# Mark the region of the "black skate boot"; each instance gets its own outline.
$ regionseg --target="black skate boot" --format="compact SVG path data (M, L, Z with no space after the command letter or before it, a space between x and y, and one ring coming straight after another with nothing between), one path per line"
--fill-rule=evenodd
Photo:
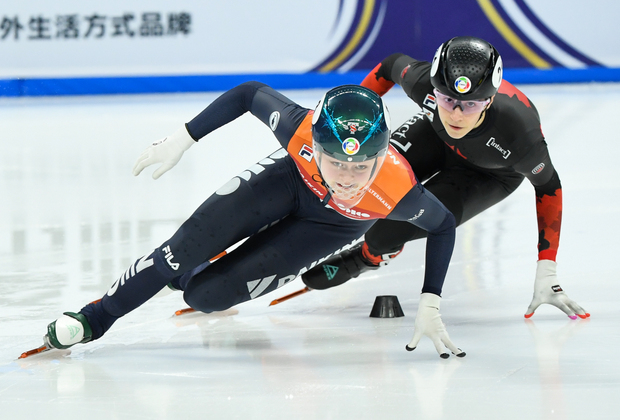
M367 271L379 268L379 265L374 265L363 257L362 250L362 243L350 249L333 256L305 273L301 275L303 281L310 289L323 290L340 285L354 278Z

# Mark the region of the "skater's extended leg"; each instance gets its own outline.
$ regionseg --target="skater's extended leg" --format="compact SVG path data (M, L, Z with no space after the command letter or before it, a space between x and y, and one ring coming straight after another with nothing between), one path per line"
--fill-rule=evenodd
M296 181L298 174L293 162L284 153L276 152L270 157L269 162L261 161L262 169L258 174L254 173L234 178L205 201L169 240L148 254L135 261L116 281L99 302L89 304L80 310L92 332L90 340L94 340L102 336L117 319L143 304L174 279L192 270L229 247L288 215L296 206L295 188L291 187L292 180ZM76 327L72 322L67 322L68 328ZM65 324L53 322L55 328Z

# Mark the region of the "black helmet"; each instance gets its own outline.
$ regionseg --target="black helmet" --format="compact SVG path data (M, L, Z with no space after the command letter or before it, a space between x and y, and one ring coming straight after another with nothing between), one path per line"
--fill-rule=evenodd
M497 50L488 42L479 38L464 36L450 39L439 47L433 59L430 75L432 85L438 90L448 96L465 100L481 100L489 98L496 93L501 83L503 69L502 60Z
M388 112L379 96L371 90L358 85L345 85L330 90L324 96L315 109L312 122L312 128L313 146L316 152L320 152L339 160L353 162L358 162L386 155L389 142L390 132Z

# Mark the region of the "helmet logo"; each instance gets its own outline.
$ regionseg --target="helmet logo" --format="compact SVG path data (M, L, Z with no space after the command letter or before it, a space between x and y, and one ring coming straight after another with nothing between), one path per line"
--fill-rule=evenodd
M315 125L320 117L323 106L326 97L325 93L317 105L314 111L312 122L312 125Z
M472 86L471 82L469 78L465 76L459 76L461 77L457 78L454 84L455 89L460 93L466 93L470 90Z
M444 44L441 44L437 50L433 59L431 69L430 75L433 76L436 74L439 66L439 63L442 50Z
M498 57L494 70L492 77L492 83L495 88L499 88L500 85L502 80L503 66L501 57Z
M350 156L354 155L359 152L360 148L360 144L357 139L353 138L348 138L343 141L342 146L344 153Z
M348 122L342 124L349 130L350 134L355 134L359 129L359 123L355 122Z

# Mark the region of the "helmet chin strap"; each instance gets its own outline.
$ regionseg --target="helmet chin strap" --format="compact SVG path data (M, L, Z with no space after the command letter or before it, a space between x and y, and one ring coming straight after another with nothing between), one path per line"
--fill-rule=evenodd
M370 180L372 179L375 173L379 159L379 157L376 157L375 160L369 179Z
M317 157L317 153L314 154L314 155L317 165L318 174L320 178L320 182L322 186L326 188L326 193L325 197L320 202L324 204L328 203L332 196L332 189L324 180L324 176L322 175L321 168L322 153L319 153L318 160Z

